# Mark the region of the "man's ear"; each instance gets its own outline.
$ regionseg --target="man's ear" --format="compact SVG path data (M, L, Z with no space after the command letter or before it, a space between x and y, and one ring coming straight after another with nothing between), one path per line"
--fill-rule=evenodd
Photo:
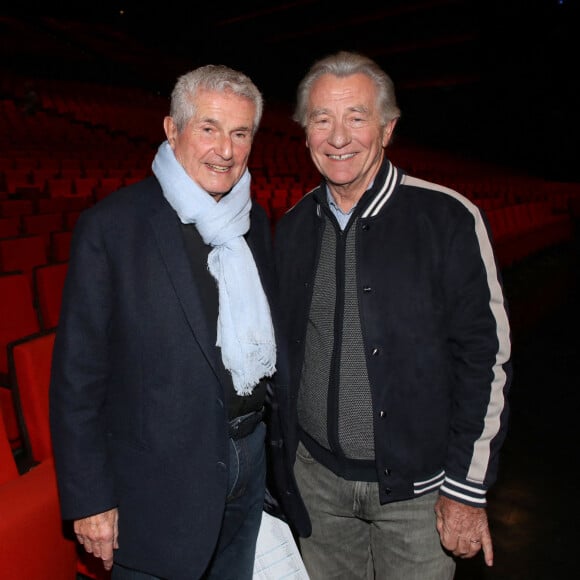
M383 147L387 147L387 146L391 140L395 127L397 123L398 119L395 118L390 121L385 127L383 131Z
M171 116L165 116L163 123L164 131L167 139L172 149L174 149L177 135L177 128Z

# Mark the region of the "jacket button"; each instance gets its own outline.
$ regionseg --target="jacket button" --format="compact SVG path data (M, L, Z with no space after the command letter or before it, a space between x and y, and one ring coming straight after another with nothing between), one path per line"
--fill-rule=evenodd
M371 288L370 286L364 286L363 288L363 292L366 293L370 293L372 289Z
M372 349L372 356L378 356L379 352L379 348L376 347Z
M362 230L367 231L369 230L369 225L367 223L363 223L365 224L362 224Z
M392 489L388 487L386 487L385 489L384 487L384 492L386 495L390 495L392 493Z
M379 417L381 418L385 418L386 416L386 412L383 410L382 409L379 413Z
M391 474L391 470L389 468L385 468L384 471L385 476L390 476Z

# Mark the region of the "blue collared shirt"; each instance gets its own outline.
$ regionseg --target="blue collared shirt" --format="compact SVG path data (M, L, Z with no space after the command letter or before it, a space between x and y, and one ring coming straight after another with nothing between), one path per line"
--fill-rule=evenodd
M344 230L349 221L351 216L355 209L357 204L353 205L353 206L349 211L345 213L339 208L330 192L328 186L326 186L327 199L330 209L336 218L341 229Z

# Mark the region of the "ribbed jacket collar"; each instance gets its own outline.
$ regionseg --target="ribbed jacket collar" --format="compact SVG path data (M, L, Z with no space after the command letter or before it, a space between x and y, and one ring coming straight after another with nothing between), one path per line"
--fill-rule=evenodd
M396 167L385 156L385 158L371 188L366 191L357 205L356 214L363 218L375 217L383 208L396 189L405 173ZM321 215L321 206L327 206L325 182L313 192L318 204L318 214Z

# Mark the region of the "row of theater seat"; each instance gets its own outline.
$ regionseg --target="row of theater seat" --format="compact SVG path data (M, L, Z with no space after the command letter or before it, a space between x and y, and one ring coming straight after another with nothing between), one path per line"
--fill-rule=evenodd
M5 427L3 418L0 413L0 534L0 576L5 580L18 580L26 578L48 578L56 580L74 580L79 573L84 577L100 580L110 580L110 573L104 570L99 560L84 552L75 541L70 523L63 524L60 514L49 422L49 387L53 348L56 331L52 329L25 336L19 340L11 342L8 349L11 381L23 436L24 456L16 463Z
M47 380L50 360L46 355L55 331L42 328L55 322L40 318L28 275L19 272L0 276L0 445L0 577L7 580L34 578L76 579L78 565L77 548L69 531L65 532L61 521L52 452L46 445L46 418L39 422L38 417L49 417L44 407L47 390L38 380L41 375Z
M99 199L119 188L144 178L148 174L125 176L106 176L100 177L94 176L41 178L35 181L24 177L10 175L5 173L2 180L0 178L0 198L8 199L21 197L36 198L46 197L50 198L69 197L77 197L81 199Z
M59 234L71 234L75 224L80 214L80 211L69 211L67 212L55 212L44 214L35 214L0 218L0 239L12 238L22 236L40 236L44 238L46 250L53 260L58 261L64 259L55 255L54 252L59 250L57 245ZM67 236L59 236L63 238Z
M49 371L73 227L81 211L138 176L132 175L122 165L135 170L146 165L150 150L104 128L73 124L69 117L42 113L26 118L8 101L1 101L0 122L5 152L0 157L0 413L0 576L4 580L21 580L25 578L49 578L53 580L75 580L80 572L85 577L103 580L110 578L96 559L79 550L69 527L62 528L48 426L48 397Z
M94 203L94 199L88 196L36 197L28 197L20 195L9 198L0 201L0 217L15 217L28 215L60 212L79 211L85 209Z
M31 289L29 277L22 273L0 275L0 380L0 496L0 577L4 580L29 578L74 579L79 574L97 580L108 580L110 576L96 559L79 549L69 528L63 527L58 506L49 423L48 398L53 347L68 262L44 265L34 268L34 283Z
M68 260L73 232L69 230L56 230L46 234L28 235L21 235L5 238L0 238L0 274L20 271L27 275L32 283L34 268L39 265L60 262Z
M10 371L9 358L10 344L30 335L55 329L58 323L63 288L69 262L42 264L34 268L32 274L32 280L25 273L16 272L0 275L0 408L3 413L12 447L16 450L22 446L23 434L18 421L18 410L15 405Z
M508 268L541 250L555 245L572 241L574 235L570 211L562 212L554 212L552 206L549 202L530 202L492 209L486 212L493 236L493 242L499 264L502 269Z

